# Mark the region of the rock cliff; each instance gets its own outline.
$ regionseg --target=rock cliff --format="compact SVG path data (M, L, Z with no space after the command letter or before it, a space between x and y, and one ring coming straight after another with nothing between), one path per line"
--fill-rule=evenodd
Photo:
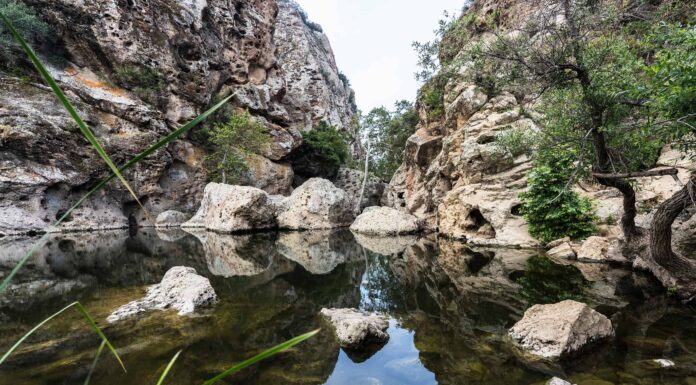
M292 168L280 160L301 143L301 132L324 120L346 131L356 110L351 89L339 74L328 39L292 1L284 0L168 0L153 2L111 1L25 0L62 39L67 53L64 64L49 68L115 162L122 163L199 114L223 96L237 92L231 106L248 110L268 128L274 140L267 153L250 163L253 184L274 194L291 192ZM41 85L0 73L0 234L46 230L48 225L108 172L50 91ZM201 199L207 179L204 147L189 139L182 139L155 153L126 175L149 211L155 214L170 209L193 213ZM115 182L76 211L65 225L68 230L120 227L135 223L146 225L149 221L125 191Z
M520 214L519 194L527 190L527 176L533 164L525 153L512 153L496 143L501 134L513 131L533 131L539 129L542 116L534 109L538 101L537 95L523 94L517 90L490 91L476 85L468 72L474 67L464 59L464 50L476 42L493 40L496 34L516 34L525 23L542 14L537 7L545 2L475 0L460 19L470 23L466 35L451 32L444 35L439 54L440 61L453 64L444 66L447 75L433 77L420 91L416 106L420 119L416 132L407 140L403 163L394 176L383 197L383 204L409 212L423 220L429 229L449 237L465 239L474 244L523 247L538 246L538 241L529 235L527 223ZM661 201L680 188L693 164L667 146L657 166L679 167L680 182L667 177L640 179L638 187L639 208L653 209L657 198ZM604 222L621 217L622 211L621 199L617 191L596 186L583 186L581 193L597 200L599 218ZM439 108L433 106L433 96L442 95ZM620 229L604 229L618 235ZM641 224L647 224L648 216L643 216Z

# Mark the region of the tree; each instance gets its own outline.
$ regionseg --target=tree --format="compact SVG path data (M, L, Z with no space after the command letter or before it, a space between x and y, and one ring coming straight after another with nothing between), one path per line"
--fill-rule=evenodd
M245 182L248 172L248 168L246 160L251 153L261 154L271 142L271 138L264 125L252 118L247 110L245 112L233 114L226 123L215 125L209 134L209 139L215 148L207 159L210 167L213 180L222 183L239 184Z
M651 61L663 61L661 56L673 56L662 48L663 55L654 55L662 46L645 40L643 31L627 28L633 26L635 7L593 0L539 0L536 5L541 14L518 31L504 35L496 31L496 38L490 42L478 44L470 50L468 60L491 62L495 65L473 66L472 80L484 77L495 82L495 88L503 87L542 97L542 112L546 115L543 133L546 144L539 146L547 152L557 149L569 149L569 154L575 156L576 170L571 175L567 188L580 174L590 174L599 184L617 189L622 193L624 213L620 221L627 243L639 241L643 235L636 225L636 193L629 178L658 175L673 174L675 170L645 171L654 164L663 144L684 136L684 130L665 129L665 125L656 121L661 115L687 126L685 119L694 105L693 68L693 47L683 41L679 44L683 47L669 68L649 70ZM692 188L690 183L684 192L673 197L659 209L652 231L652 249L663 249L656 261L664 268L680 276L696 277L696 269L691 262L676 259L671 249L669 227L686 203ZM656 90L654 84L666 85L673 90ZM656 74L661 72L669 75L661 79ZM667 42L674 42L678 39L668 37ZM485 72L492 67L496 73ZM670 87L671 82L680 83Z
M418 115L412 103L404 100L395 103L394 110L390 111L383 107L375 108L361 118L361 127L366 136L371 141L373 164L372 171L379 177L387 181L391 178L403 161L404 150L407 139L415 132L415 128L419 121Z

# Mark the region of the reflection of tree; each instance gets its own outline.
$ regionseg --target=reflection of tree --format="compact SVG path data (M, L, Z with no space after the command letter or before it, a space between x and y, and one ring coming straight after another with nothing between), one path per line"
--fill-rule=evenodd
M409 307L409 296L412 292L414 288L408 288L394 276L394 272L390 269L390 258L396 257L386 257L376 254L369 256L368 261L361 285L361 295L360 308L364 310L388 313L400 313L406 311Z
M581 272L575 266L557 264L547 257L539 255L528 258L525 271L517 282L522 286L522 293L526 298L530 305L535 304L541 304L554 303L569 299L583 301L585 297L585 289L590 285L584 278Z

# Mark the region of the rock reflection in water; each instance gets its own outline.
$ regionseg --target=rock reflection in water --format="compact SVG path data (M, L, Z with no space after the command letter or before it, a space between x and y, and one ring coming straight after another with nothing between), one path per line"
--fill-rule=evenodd
M117 307L142 296L147 285L158 282L169 268L179 265L190 266L209 277L221 301L213 310L191 317L178 317L172 312L158 312L106 327L105 331L124 358L130 372L124 375L109 357L99 362L92 385L120 383L144 385L179 348L185 350L168 378L171 385L199 383L258 351L323 325L317 313L324 307L352 307L389 314L391 341L366 355L342 352L329 329L295 349L244 371L229 379L228 384L274 385L279 384L531 384L549 379L549 367L533 366L518 357L505 336L508 327L518 320L529 305L578 294L617 323L617 339L589 356L552 368L577 383L587 381L635 384L648 383L683 384L683 378L696 377L695 334L692 311L669 301L661 292L653 292L646 278L616 268L594 265L565 266L539 256L538 250L472 249L463 243L434 236L381 239L355 237L348 231L292 232L228 235L145 230L131 236L127 232L57 234L20 274L8 294L0 295L0 352L6 349L33 325L68 302L80 299L100 323ZM76 314L67 314L50 322L3 366L0 384L27 385L83 382L98 342ZM0 238L0 272L6 272L34 240ZM678 367L667 372L650 365L654 358L671 358Z

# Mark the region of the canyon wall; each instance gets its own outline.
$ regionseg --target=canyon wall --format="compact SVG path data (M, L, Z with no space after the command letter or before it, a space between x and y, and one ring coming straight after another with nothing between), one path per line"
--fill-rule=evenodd
M123 163L165 135L194 118L224 96L235 93L230 105L237 110L246 109L266 126L273 140L265 154L249 160L251 183L274 194L287 194L292 190L293 170L282 159L302 143L301 134L322 120L348 132L355 111L354 94L337 69L330 44L318 25L309 21L296 4L287 0L213 0L111 1L25 0L50 26L65 44L65 58L49 68L115 163ZM33 79L0 72L0 234L43 231L75 201L109 173L107 168L80 134L72 120L48 88ZM152 216L169 209L195 212L208 177L204 166L206 147L190 136L174 142L146 159L125 175ZM68 230L125 227L130 223L147 224L149 219L120 184L114 182L74 212L63 227Z

